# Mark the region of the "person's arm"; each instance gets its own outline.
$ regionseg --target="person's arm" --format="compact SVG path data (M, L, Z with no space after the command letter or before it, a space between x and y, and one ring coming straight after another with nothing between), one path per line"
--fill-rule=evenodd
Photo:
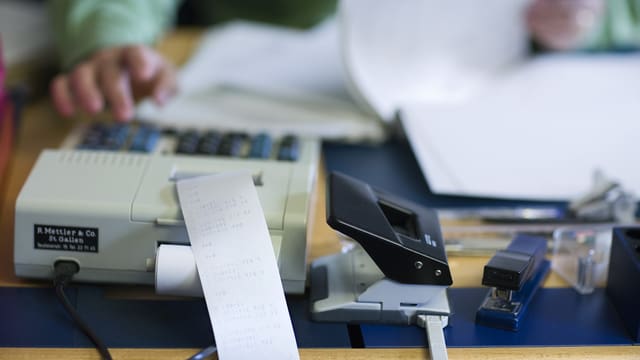
M54 32L63 69L68 69L97 50L108 47L127 45L151 45L172 23L178 1L174 0L65 0L53 0L50 5Z
M546 49L555 50L611 50L640 47L640 0L533 0L527 11L527 24L536 43Z
M133 94L152 95L158 102L162 102L175 88L175 79L173 67L150 46L171 23L178 4L178 0L52 0L51 7L54 29L63 67L67 72L56 76L51 85L51 92L56 109L65 116L73 115L80 109L92 114L102 111L107 103L117 120L128 120L133 114Z
M535 44L543 49L554 50L574 50L582 47L588 37L595 32L602 22L605 4L605 0L533 0L527 9L526 18L527 24Z
M581 45L581 48L595 50L610 50L634 48L640 47L640 0L607 0L605 4L603 15L597 27L585 40Z

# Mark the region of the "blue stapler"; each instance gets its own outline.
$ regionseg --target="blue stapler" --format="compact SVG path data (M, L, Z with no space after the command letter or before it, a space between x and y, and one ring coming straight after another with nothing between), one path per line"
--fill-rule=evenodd
M331 173L328 178L327 207L327 222L334 229L355 241L356 245L349 251L317 259L311 265L311 312L313 320L352 323L377 323L421 326L426 329L432 359L446 359L447 355L443 332L443 327L447 325L451 311L446 289L453 283L436 212L413 203L373 189L366 183L338 173Z
M545 257L547 246L547 240L541 237L524 235L517 235L506 249L498 251L484 267L482 285L492 287L476 314L476 323L487 326L517 331L528 306L534 296L536 291L541 285L550 269L550 262Z

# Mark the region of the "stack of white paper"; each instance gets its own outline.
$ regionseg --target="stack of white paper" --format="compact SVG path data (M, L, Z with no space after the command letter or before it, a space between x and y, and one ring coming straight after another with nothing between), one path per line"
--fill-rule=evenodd
M564 200L573 198L589 189L594 171L600 170L636 193L640 193L640 171L632 165L638 153L635 137L640 127L640 55L549 55L531 59L527 53L529 39L525 28L524 13L529 1L490 1L457 0L446 2L417 0L391 1L344 0L341 9L345 64L351 87L362 104L388 119L398 112L420 166L434 193L519 199Z
M345 87L338 47L337 30L333 19L311 30L301 31L241 21L230 23L207 32L197 51L179 74L180 95L161 108L149 101L142 103L138 110L138 117L173 126L196 128L212 128L255 132L265 131L276 136L285 133L292 133L304 136L347 139L380 139L384 136L383 127L373 114L361 110L351 99Z
M633 164L640 153L636 138L640 132L640 81L640 55L629 55L582 55L548 56L535 59L495 79L477 96L456 104L416 103L403 106L403 123L415 153L433 191L439 193L512 198L567 200L585 192L590 188L593 174L598 169L636 193L640 193L640 170Z
M160 110L147 103L140 108L142 117L190 127L216 127L278 133L290 132L323 138L382 139L384 123L400 117L421 167L434 193L529 199L569 199L588 190L594 170L599 170L640 194L640 171L631 166L636 154L635 137L640 131L640 81L640 55L571 55L528 58L529 38L522 18L529 0L453 0L445 2L434 0L342 0L337 21L329 21L310 31L297 31L247 23L234 23L208 32L199 51L180 73L181 96Z
M405 103L424 102L455 102L473 95L495 72L518 63L526 56L528 41L523 20L523 13L527 0L451 0L447 1L429 0L404 0L399 2L392 0L342 0L340 10L340 28L342 47L342 54L351 91L361 105L379 114L382 119L390 121Z

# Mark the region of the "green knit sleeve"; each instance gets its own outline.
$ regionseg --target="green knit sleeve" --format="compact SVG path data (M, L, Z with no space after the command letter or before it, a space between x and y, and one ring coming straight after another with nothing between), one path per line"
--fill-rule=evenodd
M588 37L583 45L583 49L594 50L609 50L635 48L640 47L640 0L605 0L605 7L603 17L592 33Z
M93 52L101 48L129 44L152 44L172 22L179 0L150 0L146 1L136 0L51 0L50 8L55 36L62 66L68 68Z

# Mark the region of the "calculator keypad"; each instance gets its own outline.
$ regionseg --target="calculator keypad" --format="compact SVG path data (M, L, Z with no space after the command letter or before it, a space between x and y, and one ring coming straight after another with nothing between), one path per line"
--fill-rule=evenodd
M88 127L77 145L77 149L143 152L148 153L153 151L162 139L172 139L174 144L169 151L177 154L234 157L235 158L274 159L281 161L298 161L300 153L300 139L290 134L277 139L266 133L260 133L252 135L240 132L224 132L212 130L207 131L164 129L160 129L154 126L142 124L119 124L95 123Z

